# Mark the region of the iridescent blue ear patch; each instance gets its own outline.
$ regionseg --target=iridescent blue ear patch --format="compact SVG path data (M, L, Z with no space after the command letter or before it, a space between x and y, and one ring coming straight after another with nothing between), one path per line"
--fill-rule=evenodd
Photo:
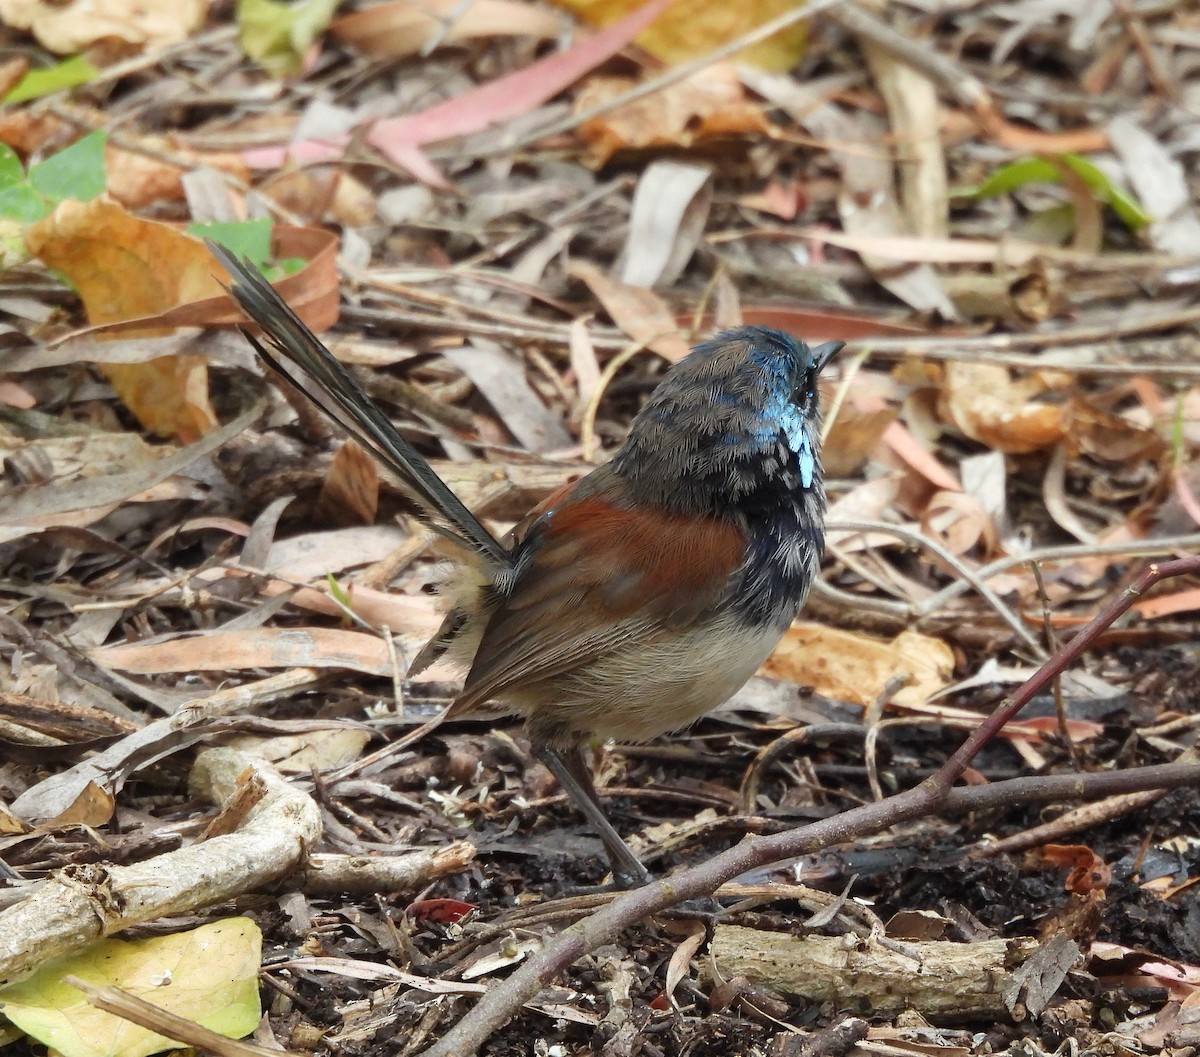
M816 461L808 431L802 430L800 446L797 452L801 483L804 488L811 488L814 480L816 465Z
M799 408L789 402L777 413L780 420L779 424L786 440L788 448L797 456L801 481L804 488L811 488L816 472L816 461L808 431L805 427L805 417Z

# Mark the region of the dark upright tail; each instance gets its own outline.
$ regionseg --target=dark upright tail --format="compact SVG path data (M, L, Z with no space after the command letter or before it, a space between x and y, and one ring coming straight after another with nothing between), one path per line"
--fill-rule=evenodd
M316 401L332 418L399 478L415 499L423 519L440 532L497 563L509 564L509 553L437 475L424 457L406 440L348 372L264 278L249 264L210 240L206 244L234 278L229 293L248 316L261 328L272 350L293 363L329 402ZM249 331L242 330L266 363L291 381L291 376Z

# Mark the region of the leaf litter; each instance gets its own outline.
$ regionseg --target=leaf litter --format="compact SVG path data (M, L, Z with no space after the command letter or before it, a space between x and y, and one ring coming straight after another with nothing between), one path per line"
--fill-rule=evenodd
M931 10L923 3L819 13L753 51L702 59L783 10L778 4L693 4L681 28L676 8L595 0L554 6L496 3L368 6L335 19L313 4L296 32L259 4L262 70L243 54L226 8L181 40L135 17L121 33L58 41L55 5L32 5L25 51L80 52L79 72L42 97L23 87L0 121L0 238L7 270L0 274L0 775L3 926L56 884L125 925L117 894L125 864L157 870L236 831L278 762L326 857L270 889L244 856L226 869L220 893L254 894L273 994L268 1030L287 1048L416 1053L439 1037L483 983L498 980L594 903L570 892L605 876L601 851L509 727L453 724L410 740L453 694L450 684L405 682L406 662L438 623L439 548L409 524L407 498L285 386L272 391L236 334L218 268L186 225L273 217L267 247L280 289L478 513L502 529L614 447L658 374L721 319L778 325L812 341L850 337L864 356L830 407L831 532L822 585L776 655L736 699L688 732L644 747L598 747L592 765L618 819L660 874L729 845L913 785L938 765L993 703L1151 559L1198 550L1197 168L1196 92L1196 40L1183 7L1019 3ZM1183 789L1081 807L1032 805L935 820L764 871L754 898L722 916L717 936L655 918L586 957L489 1043L490 1052L594 1052L782 1052L840 1026L835 1010L868 1004L867 1045L969 1051L1137 1044L1151 1052L1191 1045L1200 951L1194 792ZM1196 731L1199 587L1185 580L1156 590L974 762L971 782L1188 759ZM869 986L817 992L758 973L744 946L791 950L807 884L875 904L874 926L837 903L817 931L886 945L890 989L928 1022L891 1015ZM985 1028L921 977L994 940L1042 948L998 986ZM214 822L187 786L199 750L230 738L255 765ZM203 894L158 909L176 933L217 915ZM64 151L87 131L104 130L103 170L64 164ZM397 873L402 853L450 852L471 853ZM905 932L911 914L939 915L937 936ZM470 910L440 917L419 910L435 898Z

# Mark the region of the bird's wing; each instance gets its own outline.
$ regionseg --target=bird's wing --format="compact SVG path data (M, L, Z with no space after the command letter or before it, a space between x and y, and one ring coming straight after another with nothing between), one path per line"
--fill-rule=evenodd
M504 602L490 617L463 690L452 710L460 715L500 695L583 666L626 643L689 625L727 598L737 571L745 564L747 540L744 530L734 523L714 518L684 517L657 510L624 506L610 495L594 494L578 499L566 498L532 525L517 551L515 581Z

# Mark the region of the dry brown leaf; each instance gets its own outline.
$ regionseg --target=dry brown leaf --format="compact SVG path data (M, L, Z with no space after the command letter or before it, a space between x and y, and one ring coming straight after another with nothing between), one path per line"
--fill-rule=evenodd
M66 124L59 118L47 112L28 108L10 108L6 110L0 109L0 142L12 147L14 151L26 157L39 150L66 128Z
M208 631L200 635L177 638L155 643L135 643L101 647L88 651L90 658L103 667L141 674L211 671L219 672L263 668L337 668L384 676L392 674L392 665L385 642L375 635L338 629L316 628L260 628L234 631Z
M884 521L887 513L896 501L903 477L897 472L857 484L831 504L827 513L827 522L830 526L826 540L830 548L837 547L850 552L876 547L893 545L897 539L892 533L884 532L866 534L853 530L836 529L837 522L856 521Z
M1156 597L1135 603L1132 608L1141 617L1148 620L1174 615L1179 613L1200 611L1200 588L1194 588Z
M941 274L943 285L962 316L970 320L1000 320L1020 328L1044 321L1061 311L1064 301L1064 288L1061 270L1048 267L1044 261L1035 259L1015 274L1009 268L1000 273L971 270Z
M395 58L419 53L432 39L447 44L478 37L525 36L553 39L564 29L561 18L528 3L511 0L476 0L465 6L458 0L400 0L362 9L334 21L328 29L331 36L373 58Z
M1156 459L1164 452L1165 446L1159 434L1151 429L1140 426L1124 416L1104 410L1082 396L1076 395L1068 403L1066 413L1069 424L1067 440L1072 454L1084 454L1113 465L1123 465L1143 459Z
M919 705L949 684L954 666L954 653L944 641L906 630L890 642L809 622L796 622L787 632L779 645L760 671L761 675L810 687L826 696L867 707L874 702L890 680L897 676L907 676L908 683L891 697L891 703L902 706Z
M6 380L0 382L0 404L10 407L27 410L36 406L36 398L23 386L16 382Z
M18 835L28 832L29 827L25 824L11 812L7 805L0 803L0 836Z
M339 574L348 569L384 560L411 539L397 524L384 525L321 530L274 540L262 565L262 569L282 578L297 581L323 580L330 573Z
M258 189L267 194L286 211L311 223L317 223L328 215L345 226L362 227L374 221L376 214L375 194L364 184L349 173L331 167L319 167L285 171Z
M129 501L145 502L170 498L198 498L196 483L172 477L247 428L261 413L261 407L255 407L192 445L176 450L155 448L156 454L168 451L144 465L138 465L129 471L103 473L64 484L56 479L8 491L0 508L0 538L11 539L50 525L86 525L109 512L115 506Z
M500 343L482 337L471 338L460 348L445 347L441 354L468 378L493 407L504 425L525 448L538 452L562 450L570 446L571 440L556 410L549 407L539 393L528 383L525 363Z
M204 244L169 225L135 218L119 205L101 200L84 203L68 200L60 204L50 216L30 226L26 237L31 251L46 263L66 274L79 292L92 322L101 323L153 315L171 306L216 295L222 290L214 275L213 259Z
M44 467L43 480L53 480L59 490L69 488L75 481L127 472L148 466L159 458L162 452L133 433L95 432L73 437L48 437L28 441L0 433L0 463L19 462L36 458L35 464Z
M694 148L708 139L765 135L770 127L761 104L749 99L732 64L725 63L712 66L650 95L583 122L578 131L598 163L603 164L620 151L670 147ZM637 86L637 81L620 77L594 77L581 89L575 100L576 112L581 113L614 100Z
M984 556L995 554L999 548L999 533L994 520L978 498L958 492L943 491L935 494L930 500L921 519L922 528L927 535L939 540L953 554L964 555L982 543Z
M116 204L99 200L87 203L64 201L50 216L30 226L25 239L31 252L67 276L78 292L93 323L107 323L152 315L178 305L218 294L221 288L214 277L211 254L201 242L168 225L138 219ZM187 444L215 428L218 421L209 401L206 360L184 355L157 359L143 364L107 365L102 370L125 404L145 428L161 436L175 436Z
M897 176L886 125L880 118L864 109L852 111L827 105L813 106L816 100L804 98L805 93L787 78L762 75L751 78L749 85L786 111L808 131L831 145L831 157L842 171L837 196L838 211L847 237L870 241L908 236L913 232L896 196ZM913 262L902 268L865 250L858 251L877 282L920 313L936 313L946 319L955 319L955 309L941 285L939 275L927 265Z
M402 629L406 640L411 639L418 650L438 627L444 615L438 607L437 600L425 595L408 595L386 592L352 583L344 588L351 611L368 624L381 628ZM296 591L290 599L290 604L295 608L334 617L345 617L345 610L325 589L303 588L296 590L294 584L278 580L272 580L262 586L261 593L266 597L273 597L281 593Z
M48 820L40 827L50 830L74 825L103 826L111 819L115 811L115 801L112 795L90 780L70 805L54 817Z
M272 254L277 258L297 257L308 261L307 267L272 284L306 325L318 333L331 327L338 319L340 298L336 258L338 243L336 234L317 228L276 225L273 234ZM130 335L160 332L166 328L197 327L236 324L249 325L244 315L224 291L219 295L186 302L148 316L130 318L85 329L71 337ZM210 255L208 267L211 276L228 282L226 270Z
M1063 442L1055 446L1046 467L1042 487L1043 502L1047 511L1057 525L1080 542L1088 546L1094 545L1097 541L1097 534L1089 528L1073 508L1067 493L1067 444Z
M910 468L936 487L948 491L961 491L961 485L953 471L941 463L933 452L928 448L909 430L901 422L893 421L884 429L883 438L892 452Z
M1067 867L1069 871L1064 882L1064 890L1079 895L1106 889L1112 881L1112 870L1098 854L1086 845L1070 845L1046 844L1033 853L1034 858L1052 866Z
M643 172L635 190L626 243L622 250L618 265L621 281L631 285L647 288L674 283L684 271L702 238L712 204L712 171L709 166L661 158L651 163Z
M764 304L748 304L741 307L740 318L745 324L771 327L797 336L810 343L832 340L855 341L876 336L927 334L927 328L899 323L870 314L826 309ZM727 323L712 313L706 313L696 325L702 331L713 330ZM695 318L694 312L677 317L681 326L691 326Z
M845 478L855 474L875 451L888 428L896 420L897 410L878 400L862 401L850 397L839 409L823 446L822 459L827 476L835 478ZM822 385L823 396L828 407L828 394Z
M652 55L669 63L677 63L703 55L770 20L795 9L795 0L742 0L738 4L723 0L677 0L654 24L636 37L636 43ZM799 22L738 53L736 61L771 70L789 70L803 55L807 41L807 22ZM555 0L559 4L592 25L607 26L642 4L645 0Z
M1065 434L1065 415L1061 406L1036 401L1032 398L1045 389L1036 376L1014 383L1007 368L994 364L963 362L954 362L946 364L943 388L939 396L939 413L965 435L993 449L1010 454L1028 453L1045 449L1057 444Z
M674 995L680 984L686 979L693 958L701 945L707 938L706 930L700 922L694 921L686 924L690 934L683 938L673 953L667 967L663 994L673 1009L680 1009Z
M586 283L616 324L636 342L640 342L670 362L675 362L687 355L690 348L666 303L660 296L647 289L627 285L609 277L593 264L583 261L573 261L569 270L572 276Z
M0 98L6 97L24 77L29 68L29 60L23 57L15 57L0 63Z
M316 504L316 513L320 519L338 525L373 524L377 510L379 494L379 474L376 461L353 439L346 441L338 450L328 471Z
M185 171L182 166L188 164L210 166L243 181L247 179L249 170L238 154L226 152L195 152L179 146L172 137L151 136L134 138L126 137L148 151L168 153L180 160L179 166L141 151L126 149L109 144L105 148L108 193L117 201L131 209L166 201L183 201L185 197L182 180Z
M208 8L207 0L173 0L169 3L150 3L140 0L0 0L0 20L11 27L30 30L42 46L57 54L75 54L100 41L115 39L153 53L183 41L203 24Z
M873 41L860 36L859 43L874 80L887 107L891 134L899 149L898 177L901 199L910 234L927 237L943 237L947 234L949 201L947 169L940 133L941 113L936 85L927 75ZM903 15L897 14L903 27Z

